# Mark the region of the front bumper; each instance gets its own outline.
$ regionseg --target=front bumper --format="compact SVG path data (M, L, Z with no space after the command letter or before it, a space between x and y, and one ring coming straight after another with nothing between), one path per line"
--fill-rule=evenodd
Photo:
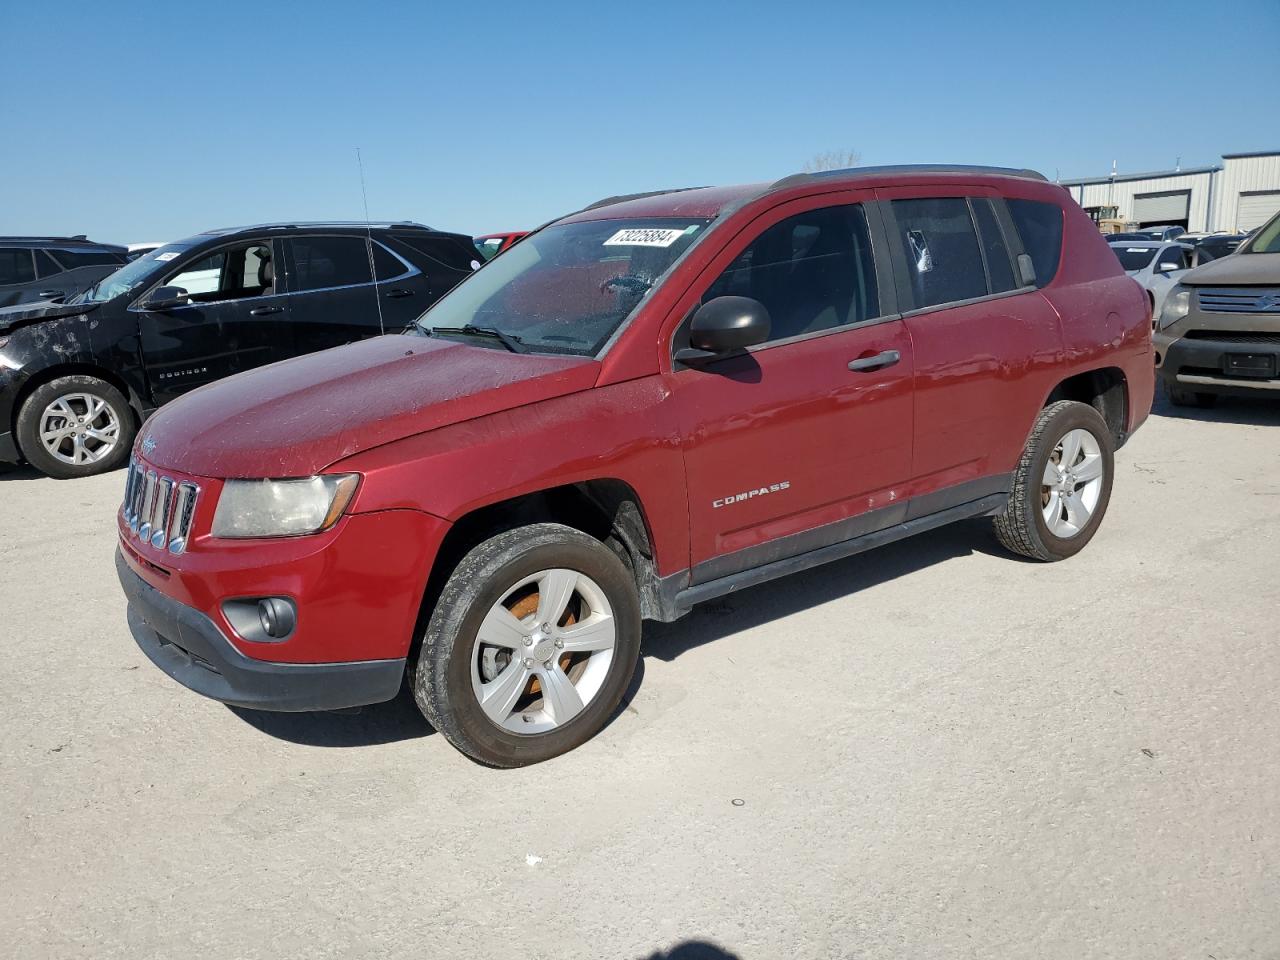
M204 614L169 597L147 583L130 568L118 548L116 555L117 574L128 600L128 624L137 644L156 666L189 689L216 700L246 708L281 711L333 710L387 701L398 695L405 667L405 658L334 663L276 663L252 659L238 652L214 622Z
M1189 390L1220 393L1280 396L1280 376L1259 376L1243 375L1232 369L1229 357L1270 358L1270 371L1280 371L1280 343L1231 341L1212 339L1212 332L1196 330L1202 336L1195 338L1183 336L1177 331L1180 324L1168 331L1154 333L1153 340L1158 375L1168 384Z

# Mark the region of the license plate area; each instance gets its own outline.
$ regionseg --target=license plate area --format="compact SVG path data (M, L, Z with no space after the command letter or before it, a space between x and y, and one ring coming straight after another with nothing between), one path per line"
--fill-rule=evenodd
M1263 378L1272 378L1276 376L1277 368L1277 357L1273 354L1230 353L1224 356L1223 365L1224 371L1228 376Z

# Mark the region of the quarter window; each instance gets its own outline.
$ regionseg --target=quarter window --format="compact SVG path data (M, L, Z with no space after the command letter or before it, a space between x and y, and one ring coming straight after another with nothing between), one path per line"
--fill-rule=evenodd
M35 279L35 274L31 251L24 248L0 249L0 285L8 285L29 282Z
M1061 253L1063 224L1063 213L1061 208L1052 203L1021 199L1007 199L1006 203L1011 216L1021 238L1023 247L1031 258L1036 275L1036 287L1042 287L1048 284L1056 274Z
M295 276L292 286L297 292L368 283L372 282L368 249L364 238L339 236L318 236L291 238Z
M372 246L376 276L379 281L387 280L404 275L410 269L381 244L374 242Z
M770 340L779 340L864 321L879 316L879 302L874 263L865 214L860 205L846 205L808 211L783 220L765 230L712 284L703 299L729 295L750 297L763 303L771 318Z
M915 308L922 308L985 296L988 292L982 256L968 202L962 198L920 198L891 201L899 243L906 259L908 276L913 290Z

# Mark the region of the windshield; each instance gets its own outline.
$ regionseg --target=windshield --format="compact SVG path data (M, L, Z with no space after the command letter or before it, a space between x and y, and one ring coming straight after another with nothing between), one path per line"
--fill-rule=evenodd
M435 335L466 335L469 329L496 331L530 351L594 356L639 304L661 276L701 233L708 221L664 218L589 221L554 225L529 236L459 284L417 321L419 328Z
M1127 247L1113 244L1112 248L1126 271L1139 270L1147 266L1154 258L1158 248L1146 247Z
M168 262L178 257L185 247L174 244L156 249L130 262L66 302L70 304L105 302L141 289L152 281Z
M1277 214L1273 219L1261 228L1257 236L1247 247L1247 253L1280 253L1280 214Z

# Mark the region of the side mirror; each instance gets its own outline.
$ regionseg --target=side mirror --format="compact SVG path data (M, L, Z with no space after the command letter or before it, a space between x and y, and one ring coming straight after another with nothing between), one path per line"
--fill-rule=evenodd
M1021 287L1034 286L1036 282L1036 275L1034 265L1030 255L1024 253L1018 255L1016 259L1019 277L1019 282Z
M676 359L685 362L707 359L743 349L766 341L770 335L771 322L767 309L762 303L751 298L736 296L720 296L702 304L693 315L689 331L689 347L677 352Z
M1158 266L1158 272L1165 273L1176 271L1182 269L1180 262L1161 262Z
M187 305L189 301L188 293L186 289L174 286L162 286L153 291L150 298L141 305L143 309L151 311L163 311Z

